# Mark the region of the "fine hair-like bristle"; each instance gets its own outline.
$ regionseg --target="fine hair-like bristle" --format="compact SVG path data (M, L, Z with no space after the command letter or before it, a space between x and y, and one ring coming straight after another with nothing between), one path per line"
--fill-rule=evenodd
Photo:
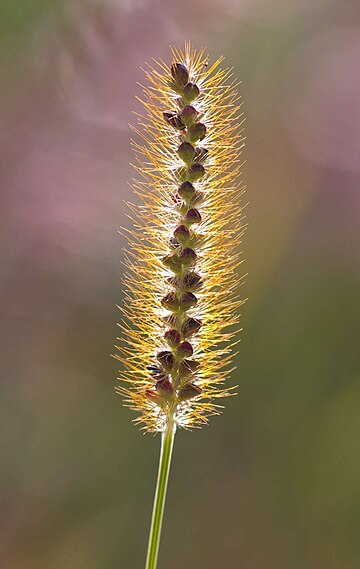
M134 192L140 199L140 205L131 204L133 227L128 233L127 271L123 280L127 295L122 307L121 340L116 357L123 365L120 378L122 385L115 389L125 397L125 404L141 414L134 420L151 432L163 431L170 419L179 426L187 428L200 427L222 408L216 401L232 393L231 388L224 386L233 356L234 336L238 330L239 308L243 302L238 295L240 258L239 247L244 229L244 222L240 200L243 191L239 159L243 143L241 106L236 82L232 80L232 69L220 69L222 56L210 66L203 50L196 51L187 43L184 50L171 49L172 62L169 66L161 60L146 68L147 85L143 87L142 103L145 113L138 116L138 126L133 128L137 136L132 143L136 154L135 168L139 176L132 184Z

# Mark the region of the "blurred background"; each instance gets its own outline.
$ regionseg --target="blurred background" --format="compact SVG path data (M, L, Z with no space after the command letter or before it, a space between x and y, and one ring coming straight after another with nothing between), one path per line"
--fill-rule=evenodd
M130 198L130 124L143 77L140 66L155 56L170 62L169 44L180 45L189 38L196 47L206 46L212 59L223 53L242 83L247 139L244 180L248 187L248 229L244 242L246 283L241 292L249 299L243 310L241 345L233 381L240 384L239 396L228 401L225 413L200 432L178 432L158 569L357 569L360 565L360 386L359 382L360 290L360 12L358 0L80 0L2 0L0 21L1 331L1 525L0 566L6 569L132 569L143 568L158 458L160 437L142 436L130 422L133 417L113 391L118 365L110 356L117 333L115 304L121 302L122 239L116 231L128 222L123 200Z

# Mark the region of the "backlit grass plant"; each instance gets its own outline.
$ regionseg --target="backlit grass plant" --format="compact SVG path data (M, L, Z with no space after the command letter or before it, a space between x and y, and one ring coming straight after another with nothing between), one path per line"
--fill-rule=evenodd
M137 178L132 185L141 205L131 205L133 225L129 231L124 282L126 297L122 307L121 342L116 356L123 364L118 391L124 398L125 404L138 413L135 421L148 431L161 434L161 454L145 569L156 569L166 491L176 428L190 429L207 425L210 416L218 414L223 406L218 401L232 394L232 388L224 385L231 370L240 307L243 302L238 296L239 274L239 247L244 229L240 200L243 190L240 179L240 154L243 143L239 97L231 69L220 69L221 57L210 66L203 50L197 51L186 43L184 50L172 49L172 65L168 65L161 60L145 70L147 81L141 101L145 112L137 118L135 149Z

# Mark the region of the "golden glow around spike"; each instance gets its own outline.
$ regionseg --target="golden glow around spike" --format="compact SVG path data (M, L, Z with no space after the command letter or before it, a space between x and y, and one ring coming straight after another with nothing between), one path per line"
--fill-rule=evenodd
M126 295L122 308L121 336L116 357L123 365L118 392L124 396L126 405L140 413L135 421L150 431L163 431L170 415L178 425L187 428L200 427L208 422L208 417L218 413L221 407L216 401L232 393L224 384L229 374L242 300L238 296L240 258L239 249L244 228L240 199L243 192L240 179L240 152L243 145L242 123L237 83L232 80L232 70L219 68L223 57L209 65L203 50L196 51L187 43L184 50L171 49L172 61L169 65L161 60L146 68L147 85L143 87L142 104L145 112L138 116L138 124L134 129L137 139L132 142L135 153L137 178L133 180L132 187L139 200L137 205L129 204L133 226L127 233L128 242L124 283ZM183 198L188 189L195 194L190 198ZM196 330L189 338L189 326ZM183 189L182 198L178 193L180 185ZM191 359L184 359L187 351Z

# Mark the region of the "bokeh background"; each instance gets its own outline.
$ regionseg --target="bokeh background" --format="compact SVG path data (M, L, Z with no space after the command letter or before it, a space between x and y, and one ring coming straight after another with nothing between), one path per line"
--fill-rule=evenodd
M1 413L1 527L0 566L6 569L136 569L143 567L158 457L159 437L141 436L113 390L118 366L109 356L117 334L115 304L123 300L120 281L123 240L116 231L128 222L123 200L130 198L130 131L143 62L157 56L170 61L168 46L190 39L196 47L206 46L213 59L222 53L242 82L247 140L244 180L248 187L248 229L244 242L247 277L242 296L250 298L242 311L243 333L234 381L240 384L239 395L228 402L226 412L203 431L178 434L169 490L159 569L357 569L360 565L360 386L359 381L360 291L360 12L358 0L107 0L99 1L2 0L0 21L1 321L2 336Z

